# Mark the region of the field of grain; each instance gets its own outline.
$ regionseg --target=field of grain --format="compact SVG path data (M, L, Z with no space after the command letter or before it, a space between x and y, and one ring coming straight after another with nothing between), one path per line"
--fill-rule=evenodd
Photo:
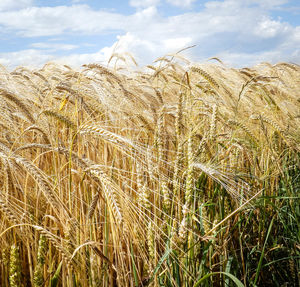
M218 61L201 64L191 63L176 54L159 58L154 64L142 69L134 69L122 65L124 58L117 56L110 68L96 64L88 64L75 71L67 66L50 63L37 70L19 67L12 71L0 66L0 286L167 286L299 286L300 256L300 213L299 202L300 180L300 66L283 62L275 65L264 63L252 68L235 69L227 67Z

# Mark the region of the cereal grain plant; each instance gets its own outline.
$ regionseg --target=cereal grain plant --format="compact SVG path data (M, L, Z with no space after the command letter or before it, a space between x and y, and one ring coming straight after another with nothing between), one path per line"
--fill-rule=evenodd
M169 286L299 286L300 256L300 216L299 201L300 177L300 66L286 63L263 64L250 68L239 69L229 68L221 64L191 64L180 56L173 55L160 58L152 65L132 71L123 66L126 56L117 55L121 60L111 67L92 63L75 70L67 66L49 63L37 71L19 67L10 72L1 66L0 83L0 286Z

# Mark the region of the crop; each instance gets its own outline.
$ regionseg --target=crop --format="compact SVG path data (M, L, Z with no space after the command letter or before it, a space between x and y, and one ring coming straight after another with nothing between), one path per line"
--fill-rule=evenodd
M141 69L123 66L117 55L113 68L97 64L89 64L75 70L65 65L50 63L37 70L20 67L11 72L0 66L0 244L0 286L12 286L249 286L298 286L300 266L300 217L299 200L300 178L300 66L283 62L275 65L263 63L255 67L239 69L229 68L220 63L193 64L176 54L159 58L154 64Z

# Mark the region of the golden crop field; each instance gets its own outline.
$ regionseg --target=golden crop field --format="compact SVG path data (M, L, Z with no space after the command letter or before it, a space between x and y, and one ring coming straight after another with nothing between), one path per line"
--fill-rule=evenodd
M263 63L251 68L230 68L217 61L211 61L204 64L190 63L178 54L160 58L152 65L138 69L123 65L123 57L116 55L110 68L97 64L88 64L76 70L64 65L49 63L40 69L17 68L12 72L0 66L0 286L178 286L299 286L300 259L300 213L299 202L300 180L300 66L282 62L274 65Z

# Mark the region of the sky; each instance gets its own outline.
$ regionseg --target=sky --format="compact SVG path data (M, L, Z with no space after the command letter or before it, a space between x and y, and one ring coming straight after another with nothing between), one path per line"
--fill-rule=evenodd
M49 61L58 61L75 67L89 63L106 64L112 53L120 54L131 53L140 66L151 64L159 57L169 54L173 54L185 48L192 47L186 50L181 54L194 62L206 62L212 57L217 57L226 64L235 67L252 66L260 62L269 62L274 63L284 61L300 64L300 0L225 0L221 1L199 0L55 0L0 0L0 64L10 68L22 65L33 67L39 67Z

